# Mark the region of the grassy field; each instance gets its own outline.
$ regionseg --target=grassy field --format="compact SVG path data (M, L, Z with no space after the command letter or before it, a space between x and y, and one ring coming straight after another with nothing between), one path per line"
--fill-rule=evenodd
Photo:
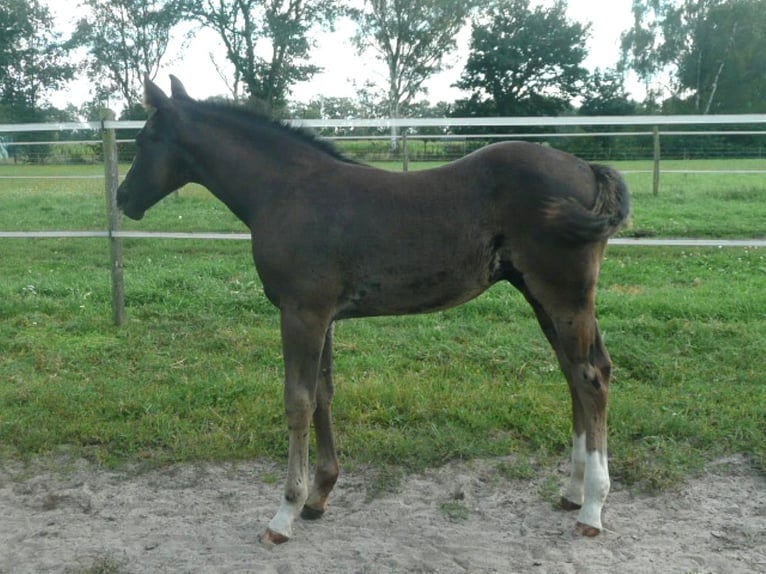
M0 453L15 457L67 450L108 464L231 459L286 456L277 314L262 294L245 242L131 240L124 242L128 321L121 329L111 325L107 243L100 239L0 240ZM762 470L766 465L766 250L611 247L604 264L599 293L599 319L616 367L611 406L610 452L613 476L627 483L665 488L714 457L746 452ZM545 466L569 456L570 410L567 386L526 302L506 284L460 308L424 316L341 322L336 331L337 395L335 410L339 445L345 465L390 464L413 470L455 459L518 453ZM659 197L651 194L651 174L627 175L634 194L634 227L626 232L667 237L765 237L766 179L763 175L665 175ZM105 217L101 179L0 179L0 230L103 229ZM239 223L204 190L190 188L156 206L140 224L126 221L126 229L244 231ZM0 175L100 175L100 167L0 167ZM686 169L765 169L766 162L683 162ZM648 169L648 164L616 164L621 169Z

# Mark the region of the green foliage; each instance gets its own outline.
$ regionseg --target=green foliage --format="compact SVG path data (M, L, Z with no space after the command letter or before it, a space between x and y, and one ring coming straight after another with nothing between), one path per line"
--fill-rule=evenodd
M751 0L737 0L724 3L712 3L707 12L693 24L695 28L692 47L687 53L683 51L678 70L678 80L682 89L694 91L694 96L688 99L689 105L681 110L687 109L699 113L764 113L766 109L763 94L766 90L766 76L755 71L763 68L763 56L766 51L766 11L762 2Z
M636 113L637 104L631 101L626 91L622 74L615 70L602 71L597 69L587 80L578 114L587 116L596 115L631 115Z
M650 83L663 74L671 77L670 94L654 93L653 97L664 97L663 110L669 113L763 113L766 109L762 95L766 89L766 77L756 70L763 70L763 55L766 50L766 12L761 0L688 0L682 3L669 1L644 0L633 2L634 26L623 35L622 66L634 69L642 79Z
M569 108L571 98L578 95L588 72L581 65L587 54L585 44L589 27L569 21L566 16L566 2L558 1L549 8L540 7L530 8L529 0L499 0L492 3L474 24L468 61L457 87L473 92L471 98L457 103L455 115L482 116L488 115L511 116L540 115L555 115Z
M358 24L358 32L353 39L361 55L370 48L384 64L388 74L385 100L388 104L388 114L392 117L400 117L401 106L411 102L414 97L423 90L423 83L432 75L441 70L445 55L455 49L457 36L471 9L478 4L475 0L401 0L392 2L388 0L366 0L363 9L350 11Z
M94 85L97 100L104 100L117 93L127 108L141 103L144 74L149 74L153 79L167 50L171 32L181 19L180 7L182 0L84 0L83 5L88 7L89 13L78 22L76 30L70 41L72 48L85 47L89 53L84 66Z
M307 34L313 25L331 25L339 9L338 0L289 0L285 2L275 2L263 0L186 0L186 11L189 16L219 35L226 49L226 57L235 70L231 85L236 96L242 88L248 99L278 113L285 107L291 86L298 81L308 80L321 69L308 61L313 42ZM264 58L256 48L260 40L269 44L271 58Z
M66 53L54 28L54 22L47 7L38 0L4 0L0 6L0 123L44 121L43 114L39 113L39 108L44 108L44 98L73 75L73 66L66 62Z

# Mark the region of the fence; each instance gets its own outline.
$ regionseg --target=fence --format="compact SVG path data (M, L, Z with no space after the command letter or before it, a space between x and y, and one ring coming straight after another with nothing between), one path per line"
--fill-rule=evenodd
M360 119L330 120L300 120L291 122L296 126L319 129L399 128L403 156L403 168L407 170L407 130L421 128L437 128L445 131L460 128L556 127L561 128L611 126L650 126L652 131L580 132L481 134L481 138L525 139L530 138L651 136L653 144L653 190L656 195L660 189L661 135L766 135L766 130L720 130L690 131L664 130L668 126L688 125L739 126L766 125L766 114L691 116L622 116L498 118L416 118L364 120ZM113 321L118 325L125 319L122 248L122 238L206 239L211 240L243 240L251 238L247 233L189 233L129 232L120 230L120 215L116 203L116 192L119 182L116 130L128 129L139 130L144 122L115 121L110 114L101 122L68 122L49 124L24 124L0 125L0 133L51 132L81 131L100 132L101 140L82 140L76 143L100 144L103 154L107 229L102 231L0 231L0 238L56 238L91 237L108 239L110 247ZM615 238L609 242L616 245L715 247L766 247L766 240L748 240ZM432 135L419 135L416 137L450 138L450 133ZM23 145L41 145L64 142L23 142ZM747 170L747 173L766 174L766 170ZM4 142L4 152L8 146L21 144ZM693 170L676 170L677 173L693 173ZM741 173L737 171L718 171L718 173ZM464 134L456 137L466 138L471 136Z

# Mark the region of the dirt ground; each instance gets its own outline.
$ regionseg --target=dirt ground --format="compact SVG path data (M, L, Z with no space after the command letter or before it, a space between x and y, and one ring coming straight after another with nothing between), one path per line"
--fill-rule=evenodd
M705 475L692 479L676 491L651 497L614 485L603 516L606 532L594 540L574 536L575 515L553 508L553 479L562 484L567 474L564 466L552 475L528 480L506 480L497 471L501 459L462 463L403 478L395 492L370 499L368 489L374 481L374 470L342 474L327 514L320 522L297 522L294 539L282 546L267 549L256 541L278 504L283 470L275 464L260 462L214 465L179 465L147 472L107 471L81 461L45 461L24 465L17 462L0 469L0 573L7 574L48 572L79 573L256 573L260 574L425 573L766 573L766 478L753 473L745 460L736 457L713 464Z

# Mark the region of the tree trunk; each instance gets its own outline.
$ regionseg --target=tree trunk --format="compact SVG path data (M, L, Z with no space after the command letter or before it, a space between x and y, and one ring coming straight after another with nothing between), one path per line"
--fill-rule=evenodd
M703 113L708 114L711 108L717 89L720 76L723 70L728 56L734 44L736 32L738 25L736 21L733 26L731 35L725 52L721 59L720 63L711 87L711 91Z

